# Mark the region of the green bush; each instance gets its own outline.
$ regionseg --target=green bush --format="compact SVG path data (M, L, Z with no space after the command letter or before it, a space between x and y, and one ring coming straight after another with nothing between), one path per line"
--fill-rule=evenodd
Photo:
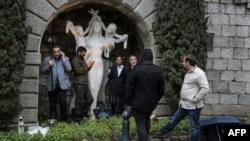
M16 117L20 110L21 106L19 102L19 86L22 80L22 76L25 65L25 59L27 39L30 28L27 28L24 23L25 19L26 5L26 0L0 0L0 59L0 65L1 63L0 72L0 115L0 129L6 129L9 125L12 120L11 116L12 117Z
M179 99L179 94L183 80L185 72L187 72L183 69L182 62L183 58L187 53L191 53L195 55L198 61L197 65L205 71L206 66L207 52L207 39L208 35L206 31L207 29L207 18L205 18L204 7L204 0L188 0L190 1L182 0L158 0L155 6L156 20L153 26L153 30L155 35L156 43L159 49L162 54L162 60L160 66L164 73L164 78L166 82L165 89L165 93L167 98L167 102L171 108L172 112L174 112L178 103Z
M0 141L17 141L21 140L30 141L91 141L100 141L98 140L106 141L115 140L113 139L119 140L121 134L123 118L119 117L112 117L108 119L104 118L99 119L101 120L92 121L85 119L82 125L79 125L75 123L68 124L64 122L60 122L55 124L53 128L49 130L49 131L44 138L41 133L34 134L33 137L26 132L19 135L16 131L12 131L8 133L0 133ZM187 134L191 131L188 120L182 120L173 130L172 134ZM169 121L166 119L160 119L158 120L151 120L151 127L150 134L159 131L160 128L165 125ZM137 135L135 122L133 116L130 119L130 137L136 139L138 138ZM45 123L41 123L42 128L49 125L44 122Z
M250 119L243 121L243 124L246 124L250 125Z

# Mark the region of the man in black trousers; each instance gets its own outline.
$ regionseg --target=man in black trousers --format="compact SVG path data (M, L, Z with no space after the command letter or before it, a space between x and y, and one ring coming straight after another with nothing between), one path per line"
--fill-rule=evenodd
M59 99L60 109L60 120L63 121L67 121L67 102L66 104L67 92L68 88L70 88L70 82L68 72L72 71L71 70L71 66L68 58L61 49L61 45L54 45L52 49L52 56L48 56L44 58L43 64L42 68L41 73L47 75L47 85L50 108L50 118L54 119L58 119L57 108L57 99Z
M73 84L75 92L76 97L75 100L75 108L76 112L75 119L78 124L81 124L82 118L87 116L88 113L91 105L93 101L93 97L90 92L88 86L88 72L91 68L94 62L89 62L88 65L85 61L84 56L85 56L87 51L85 47L79 46L81 47L78 47L76 56L73 58L72 62L73 80Z
M138 136L139 136L139 141L148 141L148 136L150 128L150 116L158 104L159 101L164 94L164 82L163 75L159 67L153 64L153 55L151 50L150 49L147 49L143 50L139 58L139 63L135 66L131 72L129 79L128 85L126 88L126 105L131 106L131 111L136 123Z
M115 59L116 64L109 68L108 73L108 78L110 82L111 101L111 114L113 115L118 114L116 115L121 115L124 109L125 92L126 74L126 68L122 63L122 58L121 56L117 56ZM118 112L116 112L117 104L118 106Z

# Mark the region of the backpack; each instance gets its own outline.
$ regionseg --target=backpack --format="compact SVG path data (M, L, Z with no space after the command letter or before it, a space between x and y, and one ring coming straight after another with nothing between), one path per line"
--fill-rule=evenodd
M108 118L110 117L109 109L103 101L97 101L97 106L93 111L96 118L99 119L103 117Z

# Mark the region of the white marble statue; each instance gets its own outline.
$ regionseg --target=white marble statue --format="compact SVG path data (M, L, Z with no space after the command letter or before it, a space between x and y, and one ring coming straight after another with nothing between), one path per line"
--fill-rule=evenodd
M95 117L93 113L93 110L96 108L97 100L98 93L100 89L102 82L104 70L103 61L102 55L104 50L104 38L102 35L102 26L99 19L101 18L96 14L97 15L91 14L97 18L91 18L94 19L90 25L89 26L89 32L87 36L85 37L86 41L86 45L89 50L90 54L89 59L88 57L87 61L95 61L95 62L88 74L89 80L89 88L94 100L91 106L90 113L90 119L95 119ZM94 11L90 11L90 13L92 12Z
M73 22L69 20L68 20L66 24L66 33L69 33L69 31L71 32L75 39L76 45L76 50L77 52L77 48L80 46L81 46L85 47L86 45L85 38L84 36L88 31L85 33L81 25L78 25L74 26Z
M83 28L76 26L74 26L72 22L68 21L66 25L66 33L70 32L75 36L76 44L76 48L81 45L86 47L88 55L87 54L86 62L92 61L96 61L95 62L88 74L89 82L89 89L94 99L89 112L91 121L92 120L96 119L95 118L93 111L96 108L97 100L98 93L101 87L102 82L104 73L104 65L102 56L103 52L105 57L109 58L109 54L111 50L115 47L115 43L125 42L124 43L124 49L128 48L127 47L127 42L128 36L127 34L121 35L116 34L116 32L117 26L113 23L109 24L107 28L105 26L101 19L101 18L98 14L98 10L95 11L92 9L88 12L93 15L84 33ZM71 108L73 108L74 102L74 98L73 96L71 103ZM105 32L105 38L102 34L102 28Z
M127 45L128 35L126 34L122 35L118 35L116 32L117 27L116 24L112 23L110 23L107 28L106 28L104 24L102 24L103 26L103 28L105 32L105 41L104 56L108 58L109 58L109 53L110 55L111 50L115 48L115 43L125 42L124 43L124 49L128 48L127 47Z
M71 32L75 39L76 46L75 49L77 52L77 48L80 46L81 46L85 47L87 50L87 52L84 58L85 58L86 61L87 59L88 58L90 53L87 47L86 47L86 43L84 35L85 36L89 31L89 26L87 27L85 31L84 30L82 26L80 25L74 25L72 21L68 20L66 24L65 32L68 34L70 32ZM71 111L74 107L75 109L75 95L73 91L73 96L70 103L70 109ZM97 14L97 11L96 14L93 10L89 12L93 15L93 16L89 23L90 26L91 24L91 23L94 19Z

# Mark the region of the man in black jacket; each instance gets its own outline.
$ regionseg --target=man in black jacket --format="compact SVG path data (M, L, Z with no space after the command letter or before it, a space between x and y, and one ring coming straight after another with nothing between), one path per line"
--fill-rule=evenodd
M139 62L133 69L131 73L127 88L126 89L126 104L131 107L131 111L133 116L134 116L137 128L137 131L139 138L140 141L148 141L148 136L150 128L150 116L153 111L156 107L159 101L162 97L164 93L164 84L163 75L159 67L153 64L153 55L151 50L149 49L144 49L141 54L139 58Z
M110 83L111 101L111 114L113 115L115 114L121 115L124 109L125 93L126 74L126 69L124 65L122 63L122 58L121 56L117 56L115 59L116 64L111 67L108 71L108 79L109 79L111 83ZM116 110L118 104L118 112L116 113Z

